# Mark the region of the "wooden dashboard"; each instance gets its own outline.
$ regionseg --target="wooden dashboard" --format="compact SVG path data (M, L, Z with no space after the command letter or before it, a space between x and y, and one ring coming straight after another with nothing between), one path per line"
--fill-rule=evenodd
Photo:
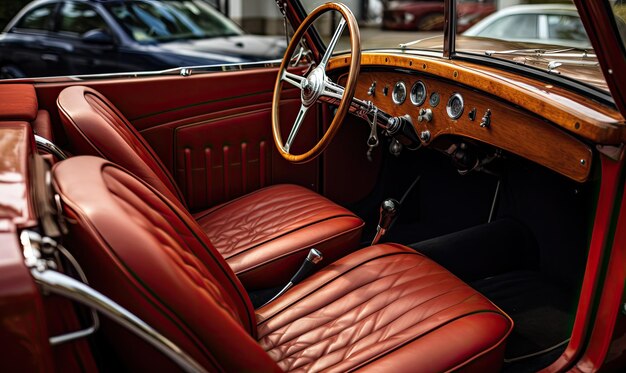
M476 140L497 147L535 162L579 182L587 181L590 173L593 155L592 150L587 144L566 131L548 118L556 112L547 105L533 112L500 97L479 85L480 89L424 71L396 68L390 64L386 66L368 66L363 63L354 97L371 101L378 107L393 116L408 115L418 135L428 132L422 145L430 145L443 135L455 135ZM419 121L420 109L431 109L433 118L428 120L424 117ZM394 100L394 91L403 91L395 86L399 84L404 85L405 97L398 93ZM482 119L488 111L489 124L481 126ZM335 68L339 65L340 60L335 60ZM339 82L346 78L342 75ZM414 88L419 85L423 88Z

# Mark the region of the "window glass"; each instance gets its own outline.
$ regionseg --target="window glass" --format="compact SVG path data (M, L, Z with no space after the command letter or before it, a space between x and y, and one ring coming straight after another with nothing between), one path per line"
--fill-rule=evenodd
M163 1L157 2L149 1L134 1L106 4L107 8L132 38L140 42L164 41L181 39L202 38L241 35L242 32L237 25L206 3L202 1L187 0L185 1Z
M580 18L567 15L547 15L548 29L548 37L552 39L575 40L584 42L588 42L588 39Z
M521 39L538 38L537 15L531 14L519 14L517 15L512 15L501 18L495 21L488 27L479 32L477 36L487 37L501 39Z
M25 29L40 30L50 31L52 26L52 16L57 3L53 3L36 8L27 13L17 24L16 27Z
M69 2L64 4L61 13L61 17L59 27L59 31L72 33L80 35L92 30L99 29L107 29L105 21L101 18L93 7L87 4L82 4Z
M617 30L619 34L625 49L626 49L626 0L610 0L611 8L616 22Z

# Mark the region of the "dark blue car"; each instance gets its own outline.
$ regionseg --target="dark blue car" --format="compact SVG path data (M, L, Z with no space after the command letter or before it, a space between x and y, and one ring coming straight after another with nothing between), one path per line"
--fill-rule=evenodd
M245 34L240 27L203 0L166 0L162 1L144 0L37 0L27 5L9 23L0 37L0 77L29 77L59 75L70 75L155 70L184 66L250 62L282 58L286 46L284 38Z

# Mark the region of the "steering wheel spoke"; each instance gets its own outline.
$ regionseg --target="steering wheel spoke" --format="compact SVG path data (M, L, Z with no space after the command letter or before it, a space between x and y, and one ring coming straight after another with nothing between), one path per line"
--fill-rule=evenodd
M305 77L295 74L291 73L286 70L285 69L281 77L281 80L290 84L298 88L301 88L301 84Z
M289 152L295 138L305 117L308 110L308 107L301 105L293 126L289 134L286 142L283 149L287 152Z
M340 85L333 82L327 79L324 83L324 87L322 92L321 95L324 96L335 99L340 100L342 100L345 89Z
M320 62L319 66L324 70L330 58L333 53L337 43L343 32L347 24L346 19L342 18L334 33Z

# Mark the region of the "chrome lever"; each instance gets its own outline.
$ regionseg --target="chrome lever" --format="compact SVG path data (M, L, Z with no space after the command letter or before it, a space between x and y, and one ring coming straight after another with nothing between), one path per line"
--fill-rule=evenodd
M303 280L310 272L316 264L320 262L323 258L322 254L318 249L312 248L307 255L307 256L299 269L290 280L285 287L284 287L275 295L271 299L264 303L261 307L263 307L272 302L287 291L296 284Z
M369 122L371 130L367 142L368 149L366 154L368 161L372 162L373 160L372 155L373 149L379 145L378 133L377 130L378 109L375 105L373 108L373 113L371 121Z

